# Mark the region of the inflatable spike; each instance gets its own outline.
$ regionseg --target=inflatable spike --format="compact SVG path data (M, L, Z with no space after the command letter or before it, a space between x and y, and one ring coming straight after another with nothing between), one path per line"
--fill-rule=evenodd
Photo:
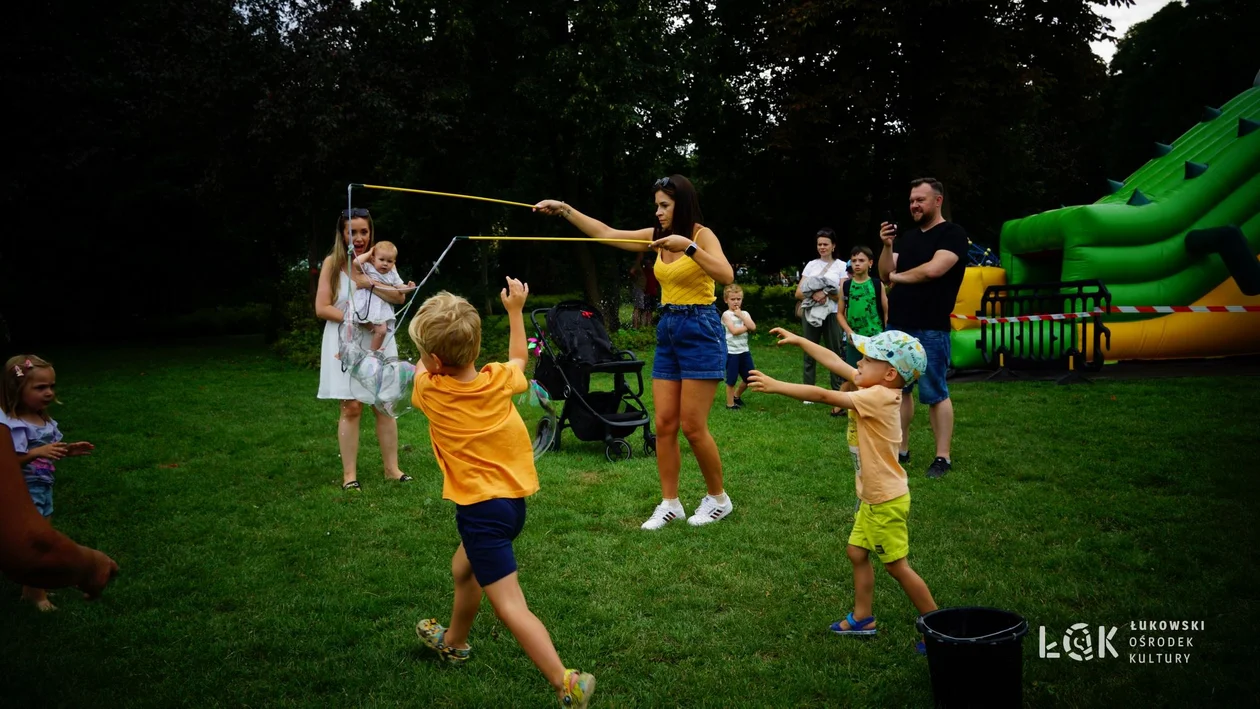
M1107 180L1109 187L1110 193L1114 194L1124 188L1124 183L1116 180L1109 179Z
M1140 190L1135 189L1128 201L1127 204L1131 206L1144 206L1152 203L1150 199L1145 196Z
M1205 173L1209 167L1207 164L1190 161L1186 161L1184 166L1185 172L1185 180L1193 179Z
M1171 145L1157 142L1155 144L1155 157L1158 158L1168 155L1173 149Z
M1260 128L1260 121L1248 119L1244 117L1240 117L1239 122L1238 137L1243 137Z
M1243 231L1237 226L1230 225L1188 232L1185 238L1185 245L1187 253L1193 256L1217 254L1225 265L1242 293L1249 296L1260 295L1260 263L1254 255Z
M1222 112L1220 108L1216 108L1209 106L1204 106L1203 115L1200 122L1208 122L1222 115Z

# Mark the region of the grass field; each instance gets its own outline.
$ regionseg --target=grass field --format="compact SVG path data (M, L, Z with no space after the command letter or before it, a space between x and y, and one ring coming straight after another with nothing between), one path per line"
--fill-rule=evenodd
M9 706L354 706L549 707L550 690L486 605L473 630L474 660L460 669L440 666L420 649L412 628L422 616L446 620L450 605L449 559L458 539L420 413L400 418L403 468L417 479L406 485L384 482L371 426L364 424L359 496L340 491L334 404L314 399L318 373L283 364L250 339L138 349L52 352L63 404L54 411L69 439L95 442L96 455L59 463L54 525L115 557L123 572L101 602L88 605L69 590L53 595L60 611L42 616L20 601L14 584L0 603L5 631L0 650L0 703ZM925 409L913 434L911 560L942 606L988 605L1020 612L1032 628L1023 645L1026 704L1046 707L1245 705L1256 691L1257 524L1260 378L1214 378L1111 382L1063 387L1047 383L959 384L953 389L958 416L953 473L938 481L922 475L932 453ZM564 451L540 460L541 492L529 500L529 521L516 545L524 591L568 664L597 674L599 707L928 706L932 699L927 661L913 653L915 611L893 580L877 568L875 607L881 630L871 641L834 637L826 627L850 609L853 583L844 551L854 500L852 473L838 420L786 398L749 395L744 411L713 410L712 430L721 447L734 513L728 521L697 530L678 523L654 534L637 529L659 498L654 460L641 455L617 465L604 461L602 444L579 444L566 432ZM1130 620L1200 620L1187 666L1129 664ZM1113 641L1121 657L1083 661L1038 658L1038 626L1056 640L1075 622L1121 627ZM799 355L761 345L753 350L759 368L798 381ZM693 460L684 451L683 500L690 512L705 490Z

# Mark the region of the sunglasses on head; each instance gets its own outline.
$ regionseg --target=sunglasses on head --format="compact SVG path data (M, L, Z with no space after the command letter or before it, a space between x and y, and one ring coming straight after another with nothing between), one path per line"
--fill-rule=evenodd
M674 186L669 177L663 177L656 181L653 186L656 189L668 189L674 187Z
M342 216L350 218L369 217L370 213L368 209L364 208L345 209L341 211Z

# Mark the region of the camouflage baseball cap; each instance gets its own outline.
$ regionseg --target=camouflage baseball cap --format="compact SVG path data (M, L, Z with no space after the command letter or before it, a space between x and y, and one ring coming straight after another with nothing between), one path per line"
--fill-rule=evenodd
M888 362L903 378L906 385L913 383L927 370L927 359L925 351L921 343L915 338L902 331L891 330L869 337L854 334L853 339L854 346L869 359Z

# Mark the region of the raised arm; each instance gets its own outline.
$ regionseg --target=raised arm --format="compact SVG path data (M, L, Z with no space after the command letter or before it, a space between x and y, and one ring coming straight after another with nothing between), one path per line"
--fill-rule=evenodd
M501 291L501 300L508 315L510 329L509 350L509 364L516 366L524 372L527 366L528 346L523 319L523 308L528 295L528 285L523 283L518 280L507 277L507 287Z
M653 230L649 228L634 230L623 230L615 229L594 218L585 215L563 202L555 200L544 200L534 205L534 210L547 215L558 215L566 219L588 237L606 239L611 238L641 241L643 244L618 242L609 242L610 246L633 252L647 252L652 239Z
M856 371L853 367L847 364L840 356L823 346L781 328L773 328L770 333L779 337L778 346L788 344L798 346L819 364L821 364L831 372L849 381L853 381Z
M702 270L717 282L723 285L734 283L734 271L723 251L716 235L706 227L700 227L694 241L680 235L671 235L651 242L651 248L683 253L694 243L697 247L691 257Z
M752 370L748 381L749 386L753 391L765 393L779 394L803 401L821 402L848 409L855 408L850 393L824 389L820 387L809 385L786 383L772 378L757 370Z
M890 283L889 277L891 273L895 271L897 258L893 246L896 236L896 226L887 222L881 224L880 238L883 243L883 248L879 257L878 267L881 280L886 283Z

